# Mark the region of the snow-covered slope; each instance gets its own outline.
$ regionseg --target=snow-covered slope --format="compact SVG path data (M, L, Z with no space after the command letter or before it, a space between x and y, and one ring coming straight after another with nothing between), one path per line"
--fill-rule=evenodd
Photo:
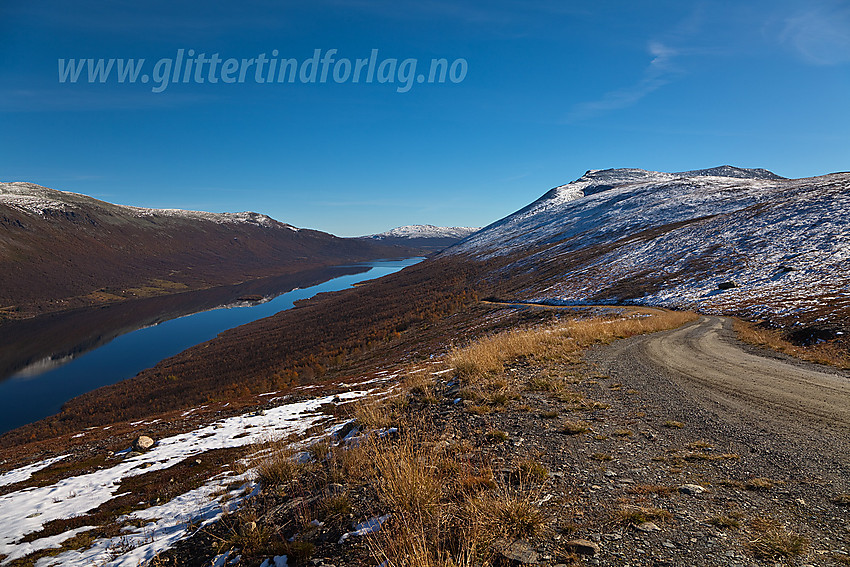
M60 547L61 543L79 533L97 529L98 521L54 536L34 537L29 542L24 536L39 534L46 523L86 515L112 499L120 497L121 481L127 478L170 468L189 458L205 457L205 453L226 448L257 446L295 434L302 434L312 427L329 436L339 429L340 423L329 422L319 408L359 398L375 391L377 379L344 386L347 392L295 402L279 397L269 400L277 406L264 411L226 418L184 433L160 439L147 453L134 453L128 448L115 454L106 466L89 473L69 476L46 486L26 486L33 473L70 456L65 454L0 474L0 486L21 483L25 487L0 495L0 566L40 550ZM108 565L112 567L133 567L147 564L160 552L237 507L256 486L255 471L236 472L240 465L246 469L246 460L238 464L225 466L199 487L165 502L149 506L141 505L120 519L134 522L115 537L97 537L88 545L40 559L36 565L44 566L85 567L95 565ZM142 428L157 421L137 422ZM294 447L302 449L310 444L309 440ZM393 379L396 375L389 375L382 382ZM86 436L86 430L75 437Z
M569 184L553 189L529 206L485 228L450 249L446 253L496 261L516 284L516 293L524 299L563 302L631 301L796 320L850 317L850 173L839 173L806 179L785 179L765 170L723 167L674 174L631 169L594 170Z
M368 236L371 238L381 240L387 238L451 238L460 240L479 230L479 228L467 227L439 227L431 225L409 225L395 228L385 232Z

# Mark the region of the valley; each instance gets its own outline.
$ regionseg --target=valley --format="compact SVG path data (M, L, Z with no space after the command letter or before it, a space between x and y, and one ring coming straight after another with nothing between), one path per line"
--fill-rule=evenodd
M415 258L406 260L379 260L346 267L334 267L282 277L253 281L247 284L118 303L104 307L85 309L0 325L0 342L6 345L2 352L12 373L0 375L0 434L57 413L63 404L72 398L100 387L124 380L185 349L214 337L220 332L283 311L316 294L343 289L396 271L421 260ZM246 296L259 298L246 301ZM249 294L249 290L263 294ZM87 336L80 332L87 328Z
M224 565L241 555L241 565L263 565L285 555L293 565L404 564L403 557L431 557L437 566L474 559L484 564L553 565L835 565L850 557L850 531L844 512L850 500L846 454L848 379L846 370L816 365L742 342L744 328L776 338L801 357L847 352L846 216L824 214L844 207L848 189L846 173L791 181L765 171L725 167L677 173L622 170L593 171L420 262L386 276L298 301L293 308L221 332L123 380L69 400L58 413L1 435L0 509L9 505L19 526L0 545L7 565ZM77 506L70 495L96 477L101 485ZM152 440L150 449L131 449L142 434ZM426 504L412 509L406 493Z

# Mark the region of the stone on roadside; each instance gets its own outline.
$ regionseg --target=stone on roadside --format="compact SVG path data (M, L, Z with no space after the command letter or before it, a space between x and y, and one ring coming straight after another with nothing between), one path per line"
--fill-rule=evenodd
M600 549L599 545L597 543L587 540L579 539L569 541L564 544L565 549L573 553L580 555L594 556L599 553Z
M660 530L659 526L652 522L646 521L635 527L640 531L647 533Z
M516 540L509 543L506 542L501 545L497 546L498 554L502 564L511 565L538 565L539 561L538 554L524 540Z

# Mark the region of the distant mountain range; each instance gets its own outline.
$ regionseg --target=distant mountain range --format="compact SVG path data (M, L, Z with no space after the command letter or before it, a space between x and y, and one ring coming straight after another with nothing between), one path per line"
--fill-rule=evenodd
M850 318L850 173L839 173L803 179L785 179L766 170L726 166L674 174L632 169L593 170L569 184L552 189L532 204L482 229L443 253L493 266L512 298L555 303L633 302L766 317L789 324Z
M395 228L385 232L366 236L361 238L375 240L387 244L417 247L429 252L436 252L456 243L479 230L479 228L467 227L439 227L431 225L409 225Z
M422 252L381 240L341 238L320 231L300 229L258 213L213 213L167 209L150 209L112 204L79 194L55 190L29 183L0 183L0 320L136 298L238 283L256 278L289 274L322 266L391 257L411 256Z

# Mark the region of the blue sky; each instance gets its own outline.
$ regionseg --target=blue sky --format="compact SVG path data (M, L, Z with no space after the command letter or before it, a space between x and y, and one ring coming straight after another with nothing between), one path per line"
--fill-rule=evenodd
M588 169L626 166L674 172L724 164L767 168L790 178L850 170L850 3L833 1L665 2L494 0L484 2L351 0L208 2L60 2L1 0L0 17L0 181L24 180L124 204L220 211L256 210L293 224L345 235L373 233L404 224L485 225L527 204L552 187L576 179ZM145 58L148 73L161 58L174 59L179 49L241 60L278 50L281 58L310 59L316 49L355 61L378 49L378 60L415 58L420 72L435 58L466 61L466 75L458 82L412 84L408 92L399 92L399 82L257 83L250 68L245 83L176 83L155 94L151 82L59 83L58 59Z

